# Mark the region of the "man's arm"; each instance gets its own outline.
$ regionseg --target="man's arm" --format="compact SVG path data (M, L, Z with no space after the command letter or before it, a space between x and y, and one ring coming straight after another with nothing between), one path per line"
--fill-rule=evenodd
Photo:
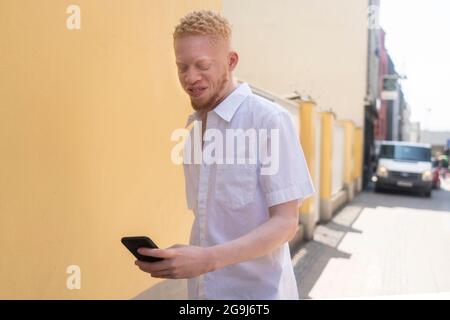
M277 205L269 208L270 215L270 219L247 234L239 238L229 242L211 247L211 251L214 258L215 264L214 269L216 269L241 262L253 259L266 255L293 238L298 229L298 200L292 201Z
M269 207L270 219L247 234L241 237L226 243L210 247L181 246L177 246L167 249L140 249L139 252L144 255L165 258L162 262L148 263L140 261L135 261L141 270L150 273L153 277L168 278L191 278L199 275L208 272L234 264L257 258L266 255L293 238L298 228L298 199L285 203Z

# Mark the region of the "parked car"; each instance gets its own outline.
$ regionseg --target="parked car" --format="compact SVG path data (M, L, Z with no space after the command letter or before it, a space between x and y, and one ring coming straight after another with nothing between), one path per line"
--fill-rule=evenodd
M377 168L376 172L373 178L375 185L375 191L386 190L399 190L418 191L425 196L430 197L433 184L433 179L431 155L431 145L424 144L394 141L381 141L380 146Z
M440 189L440 164L439 160L435 159L432 159L432 174L433 178L432 183L433 181L432 187L435 189Z
M449 163L448 156L446 155L440 155L438 159L439 164L440 172L442 179L446 179L449 172Z

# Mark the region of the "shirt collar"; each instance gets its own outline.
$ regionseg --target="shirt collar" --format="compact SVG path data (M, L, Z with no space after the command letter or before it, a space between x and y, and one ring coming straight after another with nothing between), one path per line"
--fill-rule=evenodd
M214 108L211 112L214 112L218 115L224 120L228 122L232 119L237 110L242 103L252 92L250 86L246 83L241 83L238 87L227 96L218 106ZM190 125L194 120L200 120L199 116L197 111L196 111L190 115L186 123L186 127Z
M186 123L185 128L186 128L193 122L197 120L200 120L200 118L197 111L196 111L189 115L189 116Z

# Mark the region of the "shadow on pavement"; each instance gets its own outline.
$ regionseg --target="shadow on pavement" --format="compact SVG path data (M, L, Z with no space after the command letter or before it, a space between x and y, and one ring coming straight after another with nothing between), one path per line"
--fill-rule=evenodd
M362 233L362 231L351 227L336 223L337 222L331 221L325 226L328 228L338 232L344 232L349 233L347 232L358 233Z
M300 299L310 299L310 293L319 278L331 259L351 259L351 254L341 251L337 249L343 238L349 233L362 233L360 230L353 228L353 224L358 218L364 207L353 205L349 205L340 210L329 223L321 225L318 225L314 233L314 239L301 245L299 249L293 257L294 270L298 285Z

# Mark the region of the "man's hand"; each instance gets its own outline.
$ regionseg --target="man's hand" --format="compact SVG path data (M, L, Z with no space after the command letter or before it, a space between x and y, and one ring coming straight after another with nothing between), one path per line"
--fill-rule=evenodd
M143 255L164 258L163 261L150 263L141 261L136 261L136 265L143 271L151 274L152 277L173 279L190 278L230 265L257 258L268 254L292 238L298 228L298 208L299 204L297 200L293 200L269 208L270 217L267 221L245 235L241 237L228 242L210 247L204 247L176 245L167 249L155 249L141 248L137 251Z
M194 246L176 245L166 249L157 249L141 248L137 251L143 255L155 257L164 258L164 260L150 263L137 260L135 264L143 271L151 274L152 277L159 278L177 279L188 278L192 278L211 271L215 270L215 263L213 255L210 249L208 248Z

